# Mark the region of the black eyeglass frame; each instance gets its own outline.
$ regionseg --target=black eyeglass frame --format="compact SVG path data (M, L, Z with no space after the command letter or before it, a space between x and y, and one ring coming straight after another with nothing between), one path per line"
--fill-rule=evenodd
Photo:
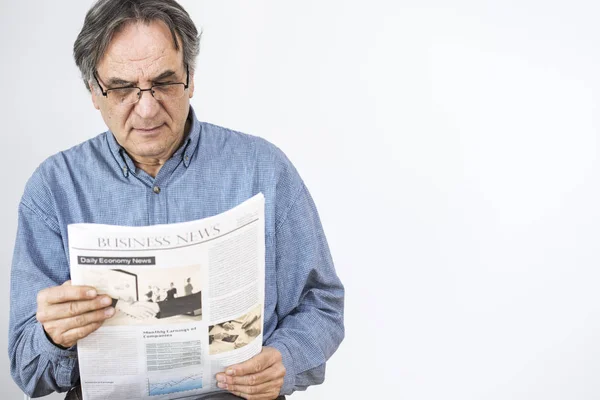
M138 100L134 103L130 104L136 104L141 98L142 92L149 91L154 98L154 88L157 87L175 85L184 85L184 92L189 86L189 67L186 63L186 83L180 82L166 83L153 85L147 89L143 89L139 87L135 86L129 86L113 88L108 88L104 90L95 72L94 71L93 76L100 89L103 96L108 98L108 92L112 90L131 89L138 89Z

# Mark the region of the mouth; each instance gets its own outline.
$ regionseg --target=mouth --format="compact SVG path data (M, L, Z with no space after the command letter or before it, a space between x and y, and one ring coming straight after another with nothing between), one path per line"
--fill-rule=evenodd
M152 127L134 127L133 130L137 131L143 134L151 134L155 133L160 130L160 129L163 125L163 124Z

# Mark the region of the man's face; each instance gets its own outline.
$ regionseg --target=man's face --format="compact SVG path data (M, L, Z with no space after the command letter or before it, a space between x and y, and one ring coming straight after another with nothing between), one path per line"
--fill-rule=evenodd
M189 87L181 98L161 101L157 101L149 92L143 92L139 101L131 105L117 105L112 103L92 85L92 100L96 108L100 111L105 122L119 143L135 161L142 163L161 164L169 158L180 144L185 133L185 124L189 109L189 100L193 95L193 77L190 73ZM115 34L97 68L97 75L103 89L130 86L136 86L146 89L157 83L186 82L186 72L181 49L176 51L169 28L162 22L154 21L149 24L139 23L128 24L120 31Z

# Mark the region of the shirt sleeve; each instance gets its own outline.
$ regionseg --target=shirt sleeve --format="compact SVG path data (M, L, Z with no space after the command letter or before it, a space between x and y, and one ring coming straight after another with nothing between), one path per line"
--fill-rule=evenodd
M79 376L77 361L77 353L75 348L63 349L56 346L48 339L42 326L36 319L37 301L37 293L44 288L60 285L70 278L67 258L58 226L32 205L22 201L19 207L17 236L13 258L10 287L10 315L8 344L11 373L14 380L27 395L34 397L43 396L55 391L61 392L66 391L74 385Z
M276 231L273 238L276 260L278 301L276 309L279 319L278 326L270 337L265 341L265 345L274 347L281 352L286 372L281 393L287 395L296 390L303 390L310 385L322 383L324 379L326 360L336 351L344 336L343 314L344 288L336 273L320 220L314 202L303 184L283 219L276 227Z

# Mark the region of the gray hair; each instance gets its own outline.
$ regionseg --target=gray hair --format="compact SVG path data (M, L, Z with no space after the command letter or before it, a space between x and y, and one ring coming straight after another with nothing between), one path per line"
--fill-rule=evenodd
M192 72L195 68L196 58L199 52L200 34L190 17L183 7L174 0L98 0L90 9L86 15L83 27L74 44L74 55L75 61L81 72L85 86L89 89L88 82L93 80L97 64L103 56L114 34L127 24L137 22L149 23L153 21L163 21L170 30L176 51L180 49L178 37L181 41L184 63Z

